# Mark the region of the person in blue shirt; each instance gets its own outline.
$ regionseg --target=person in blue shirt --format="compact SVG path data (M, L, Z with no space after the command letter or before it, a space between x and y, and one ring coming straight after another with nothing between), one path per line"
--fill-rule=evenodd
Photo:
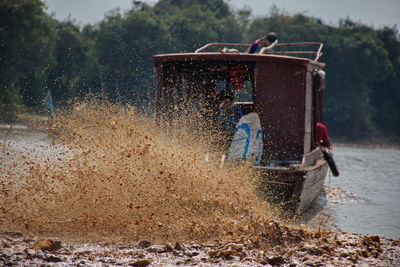
M260 48L265 45L269 45L273 43L277 40L277 37L275 33L271 32L266 36L264 36L254 41L249 47L247 51L247 53L251 54L256 53L259 49Z
M247 53L251 54L256 53L258 49L262 46L263 42L266 40L266 36L264 36L258 39L253 42L252 43L249 48L248 47Z

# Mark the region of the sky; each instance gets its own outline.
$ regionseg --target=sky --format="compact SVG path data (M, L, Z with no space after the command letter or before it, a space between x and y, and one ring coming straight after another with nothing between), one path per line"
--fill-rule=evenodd
M340 19L349 18L353 21L362 23L377 28L385 26L400 26L400 0L226 0L234 9L239 9L245 6L251 7L253 16L260 16L267 15L271 7L275 5L281 10L289 14L301 13L307 16L316 17L329 24L336 24ZM48 8L48 13L53 13L57 19L63 20L69 17L76 20L80 25L99 22L104 18L104 14L110 10L118 7L123 11L131 8L133 0L44 0ZM141 0L150 4L156 2L156 0Z

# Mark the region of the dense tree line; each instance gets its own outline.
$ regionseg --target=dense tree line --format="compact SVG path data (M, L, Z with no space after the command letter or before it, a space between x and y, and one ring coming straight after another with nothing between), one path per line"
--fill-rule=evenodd
M328 25L320 20L300 14L287 15L274 6L264 17L252 18L251 11L246 9L235 11L223 0L160 0L153 7L143 3L134 5L129 11L122 13L116 10L108 13L100 24L79 26L73 21L59 21L47 14L45 5L39 0L0 0L0 119L9 119L16 113L28 108L40 108L48 88L52 92L56 106L65 105L69 99L82 97L90 93L106 93L112 100L139 105L151 103L154 92L154 78L151 55L169 52L189 52L209 42L249 42L271 31L278 33L281 42L308 41L320 41L325 43L323 61L327 63L327 87L325 95L324 119L334 136L350 139L384 136L396 139L400 138L400 40L396 26L376 29L347 19L343 20L336 26Z

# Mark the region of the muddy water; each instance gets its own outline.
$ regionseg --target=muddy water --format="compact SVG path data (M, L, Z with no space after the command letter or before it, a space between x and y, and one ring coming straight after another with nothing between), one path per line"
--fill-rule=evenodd
M139 115L132 109L122 110L118 107L99 105L78 114L69 114L55 119L52 130L56 136L54 144L39 133L27 134L21 131L4 143L2 147L0 174L0 229L17 231L35 235L56 236L64 239L94 241L108 239L118 241L139 241L145 239L155 242L178 241L207 241L240 235L257 221L268 220L273 210L264 202L260 202L253 189L258 174L246 165L230 165L220 168L218 161L206 160L205 155L210 152L205 144L204 136L193 135L193 128L177 127L155 127L153 121ZM218 151L212 151L208 158L218 157Z
M327 188L328 199L327 209L331 216L331 219L340 230L365 234L379 234L391 238L400 239L400 151L392 149L369 149L349 147L336 147L334 156L341 173L339 177L328 176L325 184Z
M251 223L251 217L261 216L263 210L272 208L259 204L250 190L235 191L232 198L231 187L252 186L248 181L233 179L238 175L242 176L248 169L233 169L224 174L217 166L207 166L206 177L215 181L203 186L194 185L193 177L201 175L198 169L204 169L203 157L198 157L203 151L198 147L191 147L191 153L178 152L175 141L155 148L166 150L155 157L151 147L157 143L151 132L134 136L141 141L133 143L124 139L134 130L118 124L114 116L107 122L115 125L110 132L112 139L98 137L95 143L91 138L92 130L74 124L75 137L68 144L78 141L80 145L72 146L56 142L45 133L17 130L7 137L2 129L1 166L2 191L6 193L5 203L11 205L12 209L4 210L7 215L13 215L16 221L0 221L5 228L12 226L36 234L45 234L75 238L83 235L85 239L99 239L99 235L116 235L123 236L127 234L146 237L152 236L154 240L167 240L173 235L176 240L200 239L205 236L212 239L225 234L228 228L242 231L241 227ZM305 215L317 220L321 217L325 218L327 227L350 232L369 234L380 234L390 238L400 239L400 170L398 166L400 151L396 150L336 147L335 158L341 173L340 177L327 176L325 190L314 205ZM141 185L132 173L138 173L141 179L156 175L172 181L162 184L158 182ZM116 140L126 140L125 144L139 146L139 150L131 151L124 145L115 151ZM183 170L188 166L195 168L194 173ZM139 168L130 166L129 161L135 161ZM171 186L176 187L170 196L166 190L171 190ZM140 160L129 153L141 154ZM103 149L93 154L93 149L99 149L101 144ZM176 200L165 204L168 197ZM191 162L186 162L182 157L189 157ZM22 186L22 191L11 191ZM115 188L115 178L120 184ZM162 190L152 190L156 185ZM180 167L173 166L178 160ZM153 161L161 158L163 163ZM110 130L103 128L102 134ZM30 184L35 177L38 181ZM223 226L215 228L216 223ZM255 207L249 210L248 205Z

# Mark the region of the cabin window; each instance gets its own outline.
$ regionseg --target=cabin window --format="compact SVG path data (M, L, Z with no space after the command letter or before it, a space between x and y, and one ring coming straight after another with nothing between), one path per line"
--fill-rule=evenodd
M217 83L217 92L220 93L228 88L228 90L232 91L234 97L234 101L236 102L243 103L253 103L253 82L252 80L249 76L248 79L243 79L241 82L243 86L244 87L239 90L235 90L230 82L225 79L223 80L218 80Z
M236 102L253 103L253 81L251 80L244 80L243 85L244 83L244 88L241 90L234 91L234 101Z
M167 63L163 66L163 81L162 85L160 107L163 112L173 111L172 116L178 115L181 110L185 112L202 112L215 109L222 94L227 93L233 97L234 101L243 104L253 104L254 65L254 63L241 64L210 62L173 62Z

